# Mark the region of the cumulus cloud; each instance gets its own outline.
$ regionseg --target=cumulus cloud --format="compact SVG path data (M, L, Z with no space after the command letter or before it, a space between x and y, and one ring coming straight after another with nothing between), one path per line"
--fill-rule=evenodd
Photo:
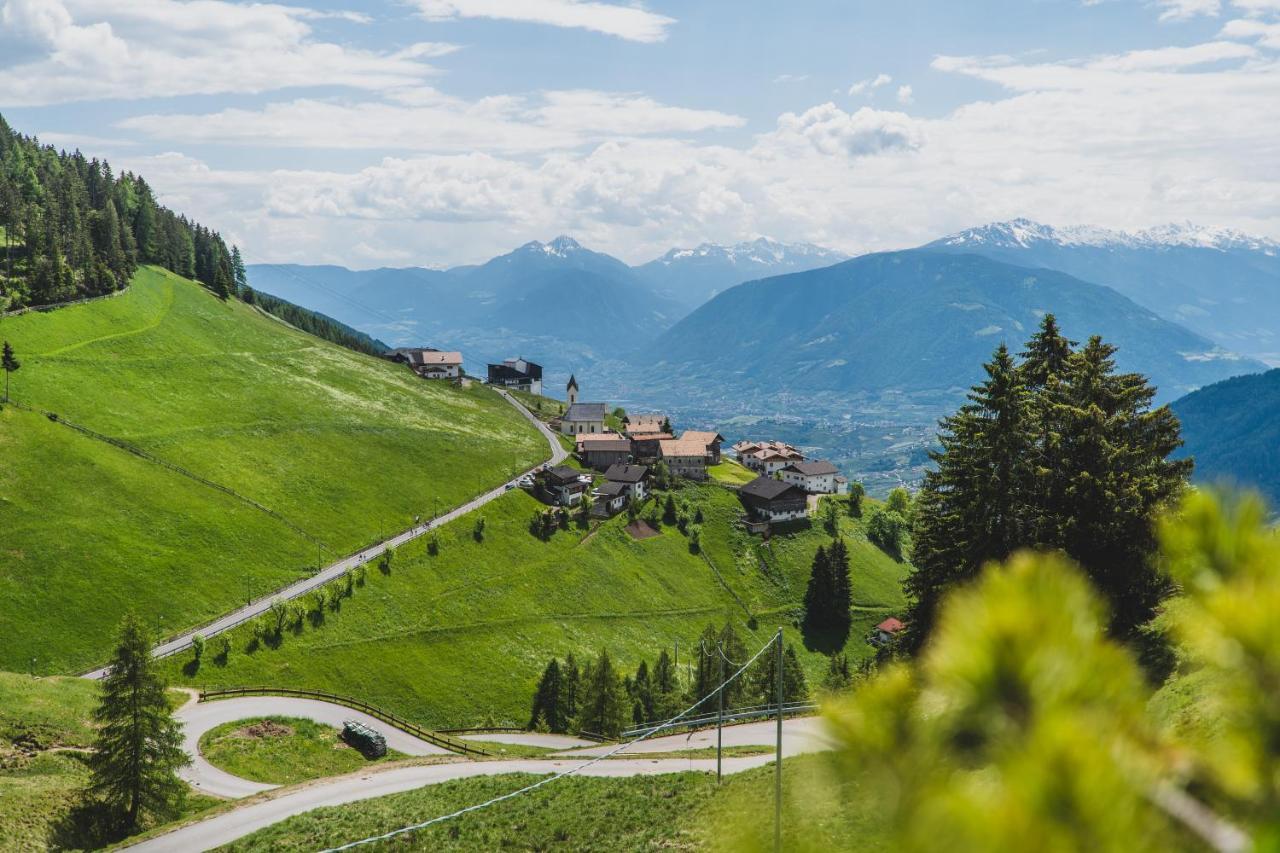
M657 42L666 38L668 27L675 23L675 19L648 11L638 5L623 5L585 0L411 0L428 20L446 20L460 18L484 18L542 24L565 28L581 28L637 42Z
M899 103L905 105L909 105L914 102L913 89L911 85L902 85L897 89L896 98Z
M786 113L779 118L776 131L765 139L765 144L791 145L804 144L823 154L859 157L892 151L913 150L921 146L920 124L905 113L879 110L863 107L850 114L829 102L798 113Z
M435 72L426 61L457 49L451 44L419 43L397 51L372 51L315 39L311 22L332 18L355 25L366 19L358 13L330 12L272 4L245 4L213 0L131 0L127 3L104 4L93 0L6 0L0 11L0 105L28 106L101 99L136 99L194 94L255 93L300 86L340 86L371 90L419 84Z
M1157 0L1156 4L1161 10L1160 21L1183 21L1202 16L1215 16L1219 14L1221 9L1221 0Z
M500 96L470 101L446 95L430 87L395 92L388 102L302 99L269 104L259 109L230 108L211 114L148 114L121 120L118 127L170 142L210 143L309 148L357 148L420 151L536 151L574 147L607 137L693 133L743 126L743 118L721 112L666 105L646 96L582 90L551 91L530 97Z

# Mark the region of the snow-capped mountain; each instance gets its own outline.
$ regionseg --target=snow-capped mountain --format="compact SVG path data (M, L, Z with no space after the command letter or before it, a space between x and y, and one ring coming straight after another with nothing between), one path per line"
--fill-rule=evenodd
M967 229L940 239L929 246L970 247L1029 248L1039 244L1051 243L1063 246L1080 246L1127 249L1185 247L1230 250L1257 251L1273 255L1280 249L1280 242L1223 227L1198 225L1193 223L1172 223L1138 231L1125 231L1087 225L1057 227L1022 218Z
M706 242L693 248L674 248L655 260L637 267L637 271L657 288L690 307L700 305L722 290L745 281L792 272L799 272L831 265L848 259L844 253L806 243L785 243L765 237L728 246Z
M965 230L930 243L925 248L936 251L978 254L1017 265L1055 269L1091 282L1107 285L1166 319L1183 325L1228 349L1280 365L1280 242L1221 227L1176 224L1129 232L1090 226L1054 227L1022 218Z

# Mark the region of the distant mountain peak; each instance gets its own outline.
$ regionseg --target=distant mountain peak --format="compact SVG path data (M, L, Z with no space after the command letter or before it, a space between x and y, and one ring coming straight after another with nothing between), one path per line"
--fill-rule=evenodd
M1126 231L1086 225L1056 227L1024 218L1017 218L972 228L942 238L929 245L955 247L970 245L979 248L1021 247L1026 248L1045 243L1067 246L1088 246L1106 248L1196 247L1223 250L1253 250L1274 254L1280 247L1277 241L1218 226L1204 226L1188 222L1167 224L1137 231Z
M584 251L583 247L574 239L566 235L561 235L546 243L535 240L521 246L517 251L522 251L560 257L567 257L575 252Z
M673 248L657 260L664 265L690 258L710 258L722 260L731 264L749 266L771 266L793 262L803 258L807 263L816 259L834 263L847 259L846 254L807 243L784 243L769 237L762 236L753 240L727 245L704 242L693 248Z

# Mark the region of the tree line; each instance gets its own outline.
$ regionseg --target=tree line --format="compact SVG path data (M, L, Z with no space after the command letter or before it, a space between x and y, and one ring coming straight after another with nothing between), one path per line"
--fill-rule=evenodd
M157 203L145 179L128 171L116 174L105 160L87 158L78 151L67 153L15 132L0 115L0 229L3 233L3 257L0 261L0 309L51 304L110 293L125 287L139 264L155 264L200 282L224 299L236 293L236 267L233 255L218 233Z
M720 628L708 624L686 660L686 675L682 679L677 658L666 648L661 649L652 664L642 659L633 674L625 674L606 650L580 664L571 652L562 662L554 657L546 664L534 694L528 728L557 733L582 731L616 739L627 726L666 721L724 685L725 708L774 703L776 668L775 655L767 651L740 678L729 681L754 650L749 650L731 622ZM809 696L809 688L793 645L784 648L783 671L784 702L801 701ZM690 716L708 713L717 708L714 698L698 707Z

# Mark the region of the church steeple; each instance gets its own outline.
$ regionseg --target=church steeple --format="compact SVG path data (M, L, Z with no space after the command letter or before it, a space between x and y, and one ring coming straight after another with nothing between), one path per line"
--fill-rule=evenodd
M572 373L566 387L567 401L570 406L574 405L577 401L579 387L574 376Z

